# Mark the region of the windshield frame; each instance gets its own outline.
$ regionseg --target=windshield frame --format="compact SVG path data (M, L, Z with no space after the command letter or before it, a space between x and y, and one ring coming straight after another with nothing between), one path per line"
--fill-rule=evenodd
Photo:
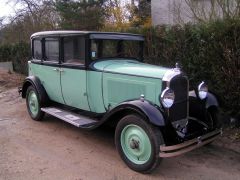
M89 64L95 61L106 59L115 59L113 58L120 59L129 59L136 60L140 62L143 62L144 41L144 36L136 34L120 33L92 33L94 34L89 34L88 41L88 56ZM134 41L139 43L139 53L138 57L140 58L130 57L104 57L93 59L91 54L92 44L92 40L104 40L123 41Z

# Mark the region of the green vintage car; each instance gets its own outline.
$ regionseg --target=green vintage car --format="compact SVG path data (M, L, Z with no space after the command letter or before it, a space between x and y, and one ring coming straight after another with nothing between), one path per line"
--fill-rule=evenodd
M112 124L115 128L115 143L122 160L133 170L144 173L150 172L157 167L161 159L176 156L212 142L221 134L217 116L218 103L216 97L208 91L206 83L200 81L198 86L190 90L188 77L182 72L178 66L172 69L143 63L143 53L144 37L137 34L78 31L47 31L35 33L31 37L32 58L28 63L29 74L19 91L26 100L27 109L32 119L38 121L42 120L45 112L82 129L94 129L107 122Z

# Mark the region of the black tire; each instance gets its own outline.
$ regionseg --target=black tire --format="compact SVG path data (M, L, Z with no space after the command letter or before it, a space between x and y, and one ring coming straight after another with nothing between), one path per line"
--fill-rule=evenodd
M164 144L164 141L160 129L147 122L141 117L135 114L131 114L126 116L121 119L116 128L115 133L115 141L116 147L122 159L127 165L130 168L135 171L143 173L149 173L153 171L153 170L157 168L160 162L161 158L159 157L160 147L161 144ZM135 125L143 130L144 130L150 141L151 147L151 153L150 157L147 161L142 164L137 164L130 160L124 152L121 141L121 135L125 127L127 127L130 125ZM131 143L129 143L129 146L131 146Z
M41 105L38 92L37 91L33 86L29 86L26 93L26 103L28 112L32 119L36 121L40 121L42 120L44 116L44 112L41 111ZM34 92L36 96L36 100L35 102L37 106L36 109L36 113L33 113L30 107L31 106L29 100L31 94L33 94Z

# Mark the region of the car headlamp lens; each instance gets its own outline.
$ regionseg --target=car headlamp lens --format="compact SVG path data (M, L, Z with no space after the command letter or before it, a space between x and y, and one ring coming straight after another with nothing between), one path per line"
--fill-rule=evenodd
M199 84L198 88L198 92L199 98L203 100L204 99L207 97L208 89L208 87L206 83L204 82L203 82Z
M175 97L174 91L169 88L167 88L162 92L161 97L161 101L162 105L166 108L169 108L173 105Z

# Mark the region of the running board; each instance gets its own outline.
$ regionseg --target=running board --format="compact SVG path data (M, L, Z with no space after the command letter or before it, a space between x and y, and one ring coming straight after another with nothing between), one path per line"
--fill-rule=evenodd
M81 115L74 113L73 112L64 110L59 108L53 107L44 107L46 108L41 108L42 111L53 116L58 118L73 125L77 127L88 127L97 123L97 121Z

